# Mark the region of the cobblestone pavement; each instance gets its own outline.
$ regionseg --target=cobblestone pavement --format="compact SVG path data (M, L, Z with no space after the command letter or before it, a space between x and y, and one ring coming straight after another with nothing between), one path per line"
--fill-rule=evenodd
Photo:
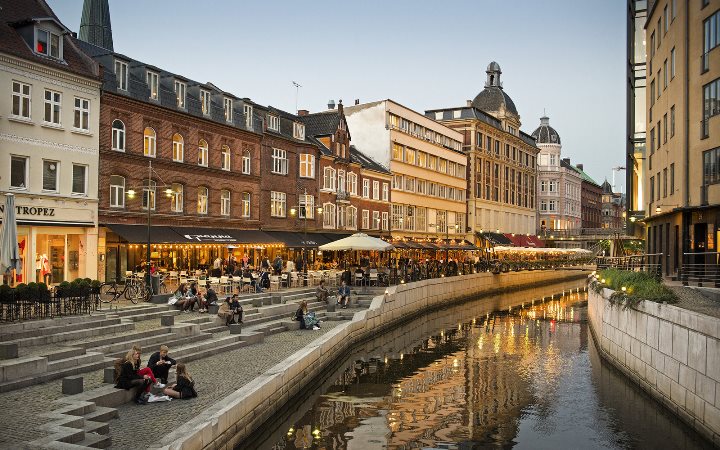
M673 285L667 287L672 290L678 297L678 302L675 306L683 308L700 313L715 317L720 318L720 303L705 296L699 291L690 287L680 286L671 286Z

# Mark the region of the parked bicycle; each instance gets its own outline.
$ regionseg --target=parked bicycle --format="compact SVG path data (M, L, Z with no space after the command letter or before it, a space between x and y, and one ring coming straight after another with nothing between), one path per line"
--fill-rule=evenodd
M118 301L123 296L128 300L135 304L137 304L139 300L146 300L148 297L148 290L145 285L144 280L133 277L128 277L123 285L119 284L116 282L109 282L103 283L100 287L100 300L104 303L110 303L114 301Z

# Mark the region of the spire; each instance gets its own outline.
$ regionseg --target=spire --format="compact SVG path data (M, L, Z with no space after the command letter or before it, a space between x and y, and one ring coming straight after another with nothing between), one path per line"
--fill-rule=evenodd
M89 43L114 52L113 46L112 33L108 0L84 0L81 21L79 31L79 39Z
M500 80L500 76L502 72L498 63L493 60L488 66L486 70L487 77L485 86L486 88L491 87L497 87L502 88L502 84Z

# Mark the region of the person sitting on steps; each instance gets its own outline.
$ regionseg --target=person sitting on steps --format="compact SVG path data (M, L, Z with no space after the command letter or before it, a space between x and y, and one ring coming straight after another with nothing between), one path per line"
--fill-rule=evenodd
M179 307L183 312L192 311L197 300L193 297L190 297L190 295L187 284L183 282L178 288L174 295L177 300L176 301L175 306Z
M159 379L161 383L167 384L168 374L171 367L177 364L176 360L168 356L169 348L165 345L161 345L159 351L152 354L148 362L147 366L150 367L156 379Z
M147 367L142 369L139 368L140 364L140 349L134 346L119 363L119 371L116 365L116 370L118 373L116 381L116 388L128 390L137 387L139 388L135 400L137 404L145 404L152 388L153 384L158 388L164 388L165 385L156 381L151 369Z
M191 376L187 371L186 366L183 362L177 365L177 382L164 390L164 394L170 397L178 399L188 399L197 397L197 393L194 387L194 381Z
M231 303L230 307L233 314L233 323L238 323L243 324L243 308L239 301L238 295L234 294L231 299ZM235 320L235 316L239 316L237 320Z
M230 297L227 297L223 303L219 307L218 316L225 321L225 326L230 326L234 321L234 316L235 314L232 309L232 301Z
M325 287L325 282L324 280L320 280L320 284L319 285L316 289L316 293L315 294L318 300L323 302L328 303L329 290Z
M346 309L350 299L350 288L346 283L344 279L341 285L338 290L338 304L344 309Z

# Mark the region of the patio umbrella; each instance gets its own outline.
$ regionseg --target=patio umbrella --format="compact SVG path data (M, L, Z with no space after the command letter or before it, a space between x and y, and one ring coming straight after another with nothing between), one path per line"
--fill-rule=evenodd
M382 240L363 233L357 233L350 236L318 247L320 250L327 251L341 251L346 250L369 251L387 251L395 249L392 245Z
M0 230L0 272L5 273L13 269L19 272L22 268L19 249L17 239L17 227L15 209L14 195L10 194L5 195L4 216L2 226L2 230Z

